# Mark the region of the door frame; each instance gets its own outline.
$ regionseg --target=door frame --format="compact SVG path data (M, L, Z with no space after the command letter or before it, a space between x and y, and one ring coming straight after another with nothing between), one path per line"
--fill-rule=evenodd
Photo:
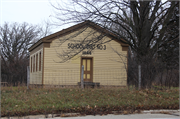
M82 59L91 59L91 64L90 68L91 70L91 74L90 74L92 82L93 82L93 57L89 57L83 56L81 57L80 70L80 81L81 83L81 78L82 64Z

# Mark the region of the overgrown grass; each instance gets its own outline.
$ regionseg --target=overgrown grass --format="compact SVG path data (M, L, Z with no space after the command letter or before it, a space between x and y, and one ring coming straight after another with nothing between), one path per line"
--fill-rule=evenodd
M179 89L176 88L167 90L139 90L141 91L133 90L128 90L125 88L97 88L93 89L89 88L83 90L79 88L48 88L34 88L30 90L27 90L26 87L2 87L1 92L1 115L4 116L10 115L11 116L16 115L21 116L33 114L57 113L70 112L78 112L84 114L100 113L109 111L109 112L116 110L129 110L134 111L140 109L179 109Z

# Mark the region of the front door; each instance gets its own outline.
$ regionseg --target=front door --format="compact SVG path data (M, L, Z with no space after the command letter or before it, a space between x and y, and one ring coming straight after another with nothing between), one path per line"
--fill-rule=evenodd
M82 58L81 63L81 68L83 64L84 66L84 74L83 79L84 77L84 82L93 82L93 76L92 75L93 73L92 68L93 70L92 58Z

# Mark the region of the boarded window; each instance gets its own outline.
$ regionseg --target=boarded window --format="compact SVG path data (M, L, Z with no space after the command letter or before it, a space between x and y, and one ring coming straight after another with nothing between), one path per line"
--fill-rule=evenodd
M32 56L31 58L31 73L32 71Z
M41 71L41 51L39 54L39 71Z
M34 54L33 66L33 72L35 72L35 56Z
M38 71L38 54L36 54L36 71Z

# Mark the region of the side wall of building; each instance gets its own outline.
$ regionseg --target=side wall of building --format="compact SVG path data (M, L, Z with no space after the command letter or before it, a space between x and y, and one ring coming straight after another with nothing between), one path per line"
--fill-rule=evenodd
M77 85L77 82L80 82L81 62L81 57L92 57L93 59L93 82L99 82L101 86L102 85L113 85L126 86L127 84L127 75L126 71L127 61L127 51L123 51L122 48L121 44L114 40L112 40L108 37L104 37L103 40L97 42L99 43L102 42L103 44L99 46L95 46L95 49L91 51L91 54L85 54L81 53L84 51L89 53L89 49L84 49L83 51L80 51L80 48L76 47L72 48L72 44L79 44L84 42L88 42L92 39L103 34L101 34L91 28L86 28L88 29L82 29L78 31L72 33L59 38L52 41L49 48L44 48L44 84L61 85ZM67 54L71 55L77 52L77 51L81 52L70 60L63 62L64 58L68 58Z
M30 66L30 84L42 84L42 79L43 63L43 44L41 44L41 45L37 47L32 51L30 53L30 64L29 62Z

